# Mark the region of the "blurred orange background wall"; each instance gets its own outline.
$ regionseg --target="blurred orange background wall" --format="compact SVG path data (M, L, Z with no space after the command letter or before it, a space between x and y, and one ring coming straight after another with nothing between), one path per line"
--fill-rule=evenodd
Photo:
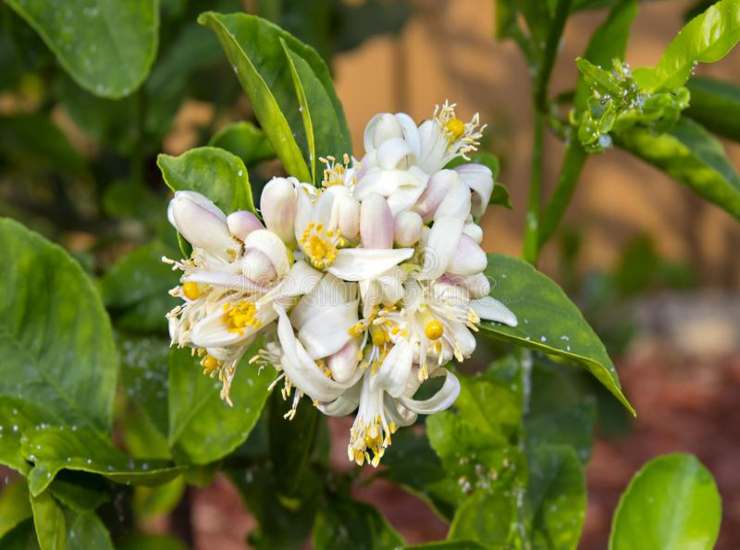
M463 119L479 111L491 137L491 149L502 159L501 179L512 194L513 211L491 208L484 219L486 250L519 254L531 156L531 116L528 68L514 43L494 41L494 2L490 0L414 0L414 12L400 36L371 39L357 49L336 58L334 66L338 93L344 104L357 155L361 154L363 125L375 113L385 111L406 111L416 119L429 117L435 105L447 99L456 102ZM737 287L740 283L740 225L721 210L707 204L662 173L623 152L614 149L589 159L566 220L587 230L582 268L610 266L627 239L643 230L655 238L660 253L672 259L689 259L705 284ZM633 67L655 63L683 23L682 15L691 2L640 2L640 9L631 35L626 59ZM606 10L580 13L568 24L551 85L551 95L573 87L577 74L574 59L584 51L591 33L606 15ZM740 51L736 50L721 62L698 68L698 73L740 82ZM558 174L562 145L551 135L545 159L547 191L551 189ZM736 167L740 164L740 145L724 142ZM543 258L544 269L554 267L554 244L548 245Z

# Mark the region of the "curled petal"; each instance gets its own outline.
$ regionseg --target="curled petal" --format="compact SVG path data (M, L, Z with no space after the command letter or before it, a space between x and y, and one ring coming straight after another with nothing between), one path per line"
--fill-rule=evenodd
M328 416L335 416L337 417L349 415L358 407L361 393L362 383L358 382L334 400L326 403L320 403L316 406L322 413Z
M462 234L459 240L457 247L451 260L447 267L447 271L453 274L466 276L483 272L487 265L487 257L485 253L476 242L467 235Z
M346 281L358 281L375 278L393 267L410 258L413 254L414 250L410 248L394 249L376 249L351 248L347 249L340 249L333 264L327 270L337 277Z
M518 322L515 314L508 309L504 304L490 296L486 296L475 300L471 300L470 305L477 314L483 319L489 320L505 324L513 327L517 326Z
M309 355L313 358L321 358L329 356L339 351L350 339L349 328L358 321L357 315L358 301L353 301L338 306L322 308L317 315L313 316L310 322L305 323L298 333L298 338L304 345Z
M182 278L182 282L193 282L206 285L229 288L243 292L263 292L266 290L264 286L260 285L241 274L234 274L218 271L196 271Z
M256 216L251 212L241 210L228 215L226 219L228 228L231 234L238 239L243 241L249 233L255 230L264 228L262 224Z
M460 383L452 372L442 369L446 376L443 386L431 397L425 400L418 400L408 397L401 397L400 400L402 404L410 410L418 414L423 414L428 415L448 409L454 403L458 396L460 391Z
M380 113L371 118L365 129L363 138L365 151L368 152L375 150L384 142L390 139L402 137L402 128L395 116L390 113Z
M483 238L483 232L480 226L474 223L465 224L463 232L467 235L477 243L480 244Z
M245 239L244 244L246 251L257 250L269 258L278 277L282 277L287 274L290 268L290 261L287 248L283 241L274 232L264 229L251 232Z
M259 284L266 284L275 279L277 274L270 259L263 253L256 249L249 249L241 260L243 273L249 279Z
M292 384L312 399L322 402L330 402L337 398L348 388L350 384L340 384L327 377L310 357L303 346L296 338L289 319L284 309L276 307L278 315L278 338L283 351L281 367Z
M470 189L473 194L472 198L471 213L477 218L483 215L489 203L494 186L493 176L491 171L487 166L476 163L468 163L455 168L461 179Z
M472 299L480 298L489 295L491 287L490 282L484 273L480 273L462 278L462 284L469 292Z
M313 321L315 317L321 314L326 310L341 307L345 307L348 302L356 302L357 294L355 286L345 282L331 274L324 274L319 283L303 296L291 312L290 319L295 329L300 331L306 324Z
M470 215L471 205L471 199L470 192L467 186L460 181L458 175L453 171L446 171L454 174L453 181L447 193L434 214L434 220L445 217L452 217L464 220Z
M303 261L298 261L293 264L290 271L284 279L271 290L259 299L257 303L258 307L271 301L284 300L309 293L318 284L322 278L322 274Z
M439 206L449 191L457 181L458 177L454 171L448 170L442 170L435 173L429 178L428 183L424 191L420 196L416 205L415 209L422 217L425 223L431 221Z
M378 371L372 376L370 388L374 390L379 388L385 391L393 397L398 398L406 389L407 382L411 369L413 358L413 347L407 340L401 339L391 348Z
M408 168L412 165L414 160L412 152L406 141L401 138L392 138L383 142L377 150L377 162L381 169L388 170L400 169L403 170Z

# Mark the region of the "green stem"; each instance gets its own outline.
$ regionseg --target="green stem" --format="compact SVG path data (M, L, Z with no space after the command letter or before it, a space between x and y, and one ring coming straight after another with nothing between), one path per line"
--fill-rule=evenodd
M527 215L525 225L525 233L523 255L525 260L536 266L539 254L539 222L542 188L542 166L544 127L545 115L535 108L534 115L534 140L532 154L532 165L529 188L529 193Z
M571 201L577 183L588 155L577 141L572 141L567 147L556 187L541 217L539 232L538 247L541 249L551 237L559 225Z
M551 22L543 55L542 63L537 73L534 95L536 107L542 112L546 112L547 108L547 92L549 81L556 57L560 41L564 27L571 9L572 0L558 0L553 21Z

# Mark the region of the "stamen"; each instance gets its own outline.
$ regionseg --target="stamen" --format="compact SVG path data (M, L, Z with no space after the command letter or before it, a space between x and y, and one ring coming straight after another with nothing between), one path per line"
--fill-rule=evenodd
M326 166L323 172L322 187L329 187L337 185L344 185L353 186L356 179L352 176L349 182L347 179L347 175L350 169L351 159L348 154L344 154L340 164L333 156L321 157L318 159Z
M210 355L206 355L201 361L201 365L203 368L204 374L209 375L221 366L222 362Z
M426 337L432 340L438 340L443 335L444 331L444 327L442 323L437 319L431 319L425 323L424 330Z
M222 317L228 331L243 335L247 327L251 327L255 329L260 328L262 323L256 316L256 308L254 302L247 300L243 300L235 304L223 304L224 313Z
M202 294L203 290L199 284L195 282L190 281L183 283L182 288L183 293L187 299L191 300L195 300L199 298Z
M468 154L477 150L486 125L480 125L479 115L476 113L467 124L455 116L455 110L456 104L450 104L448 100L442 106L437 105L434 110L433 117L440 125L448 140L448 151L454 156L462 156L464 159L469 160Z
M325 231L324 225L311 222L306 227L299 241L303 250L309 259L312 265L318 269L325 269L334 263L337 253L337 248L345 244L343 239L337 236L333 230Z

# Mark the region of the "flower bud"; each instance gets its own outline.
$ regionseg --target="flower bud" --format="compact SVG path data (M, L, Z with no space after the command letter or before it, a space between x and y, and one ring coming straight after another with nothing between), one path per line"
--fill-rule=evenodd
M249 256L250 252L254 250L262 253L269 261L277 276L281 277L287 274L290 268L290 260L287 248L283 241L274 233L265 229L252 231L244 240L245 256ZM258 273L262 268L255 264L254 268Z
M418 213L409 211L403 211L397 215L395 222L395 242L402 247L408 247L412 246L419 241L423 224L422 218Z
M335 206L337 213L337 224L341 235L350 240L356 240L360 231L360 203L354 198L347 195L339 195L335 200Z
M450 189L458 178L455 172L451 170L442 170L431 175L424 193L420 196L415 209L422 217L425 223L431 221L438 207Z
M467 223L463 229L463 233L473 239L476 243L481 244L483 236L483 232L480 226L474 223Z
M392 248L394 236L394 223L392 214L385 199L376 193L371 193L361 202L360 227L361 240L364 248L375 249L383 249Z
M242 260L242 271L245 276L252 281L260 285L264 285L276 278L276 272L270 259L262 251L255 249L251 249L247 251Z
M382 113L372 118L369 122L364 133L364 145L367 152L371 151L379 147L384 142L390 139L402 137L402 128L396 117L390 113Z
M339 351L328 357L327 365L331 372L334 380L341 384L349 381L352 377L359 361L359 344L357 338L351 338Z
M490 282L484 273L477 273L477 274L465 277L462 278L462 284L469 291L471 299L477 299L490 294Z
M262 214L266 227L281 238L288 245L295 244L294 227L294 222L296 214L297 190L299 183L295 178L287 178L275 177L270 180L263 189L260 201Z
M459 219L464 221L470 215L471 205L471 198L469 188L459 180L459 178L455 172L451 171L454 175L454 181L434 214L435 221L443 217Z
M455 252L447 267L447 272L458 275L473 275L483 272L487 265L487 258L484 252L476 242L467 235L463 234L460 238Z
M230 259L238 248L238 244L231 236L228 229L225 216L218 207L203 195L190 191L177 191L168 208L168 218L180 234L194 247L204 249L215 255Z
M228 228L231 234L235 237L243 241L250 232L259 229L263 229L263 225L253 213L248 211L237 211L228 215L226 219Z

